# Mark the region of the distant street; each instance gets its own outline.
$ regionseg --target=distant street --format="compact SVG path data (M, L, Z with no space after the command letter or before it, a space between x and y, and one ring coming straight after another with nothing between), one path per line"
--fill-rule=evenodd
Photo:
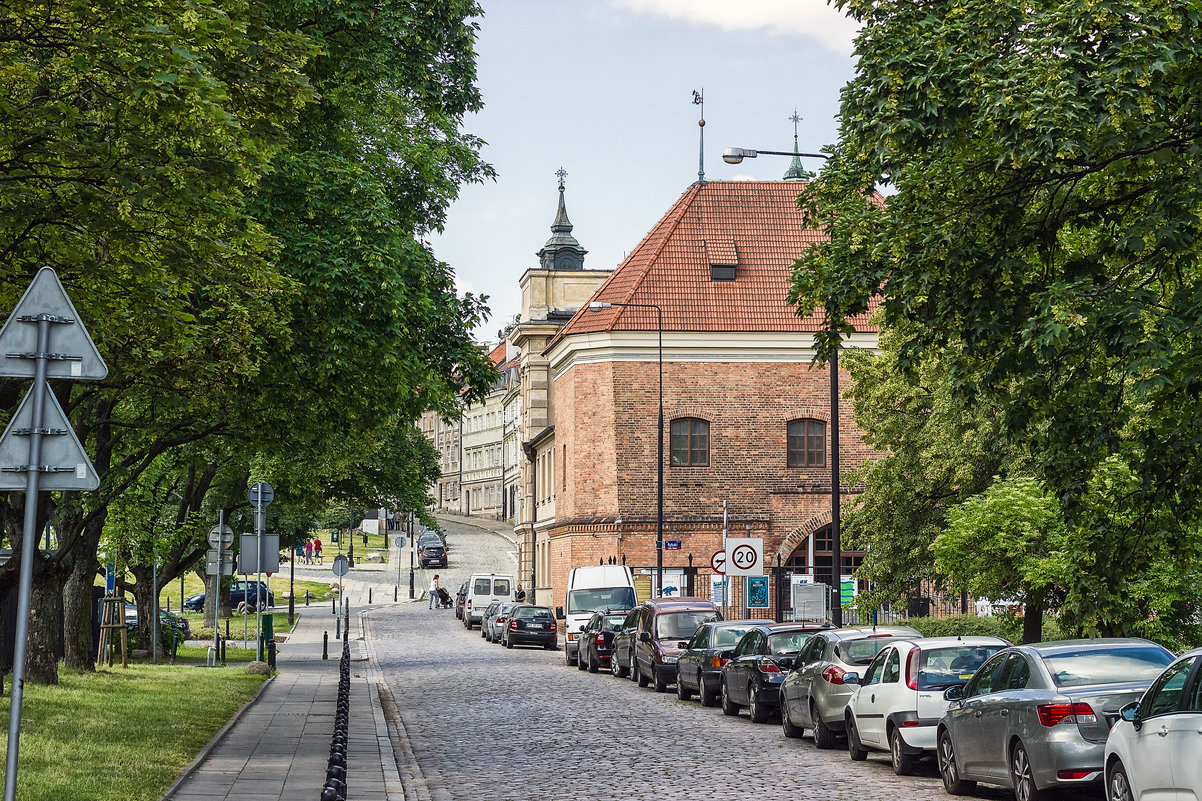
M374 610L368 614L368 637L397 705L431 798L458 801L557 799L612 801L619 799L745 799L749 797L827 799L947 799L933 764L924 764L918 777L902 778L893 774L885 754L875 755L865 764L851 763L845 750L817 751L810 740L786 740L777 721L757 726L746 717L726 718L719 710L639 688L632 682L565 666L562 651L518 648L507 650L483 640L477 628L468 633L450 610L428 611L424 603ZM451 567L441 572L452 590L472 571L514 572L507 541L481 530L449 523ZM1012 799L1007 791L982 789L980 798Z

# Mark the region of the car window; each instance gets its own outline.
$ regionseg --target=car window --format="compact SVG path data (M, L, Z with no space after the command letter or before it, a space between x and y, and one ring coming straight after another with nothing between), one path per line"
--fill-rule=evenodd
M1174 658L1172 654L1157 646L1132 645L1101 648L1092 648L1044 656L1044 661L1057 686L1061 688L1096 684L1154 680Z
M861 684L867 685L879 683L885 661L888 656L888 652L881 652L872 662L866 670Z
M473 583L473 590L474 594L483 595L487 595L491 594L491 580L488 578L476 578Z
M1007 661L1005 656L995 656L994 658L984 663L965 687L964 698L987 694L1001 689L1001 675Z
M1141 701L1140 714L1144 718L1177 711L1180 706L1182 692L1194 660L1184 660L1165 671L1151 686Z
M808 643L806 647L798 658L798 663L808 663L821 659L825 645L825 638L818 636L814 636Z
M842 661L854 665L869 665L880 651L889 644L889 639L882 637L866 637L852 640L846 640L839 642L836 648L836 653Z
M500 595L509 595L511 592L509 579L495 579L493 582L493 594Z
M895 683L899 681L900 677L900 657L897 649L891 649L888 654L882 673L882 683Z
M1202 670L1194 678L1193 686L1188 698L1184 707L1185 711L1198 712L1202 712ZM1199 659L1195 658L1193 661L1197 663Z
M1001 643L996 645L984 646L955 645L921 650L918 667L918 689L935 689L965 682L972 676L985 660L1004 647Z
M603 628L607 631L615 631L620 630L625 619L624 615L612 615L603 618L603 622L599 628Z
M610 609L628 609L636 603L634 589L629 587L608 588L577 590L568 593L568 614L574 614L590 611L604 611Z
M1030 664L1021 654L1012 654L1008 662L1000 684L999 689L1012 690L1026 689L1031 677Z
M701 624L714 621L715 617L713 611L699 610L667 613L658 615L655 624L655 635L657 639L669 639L686 640L690 638Z
M800 652L813 634L806 632L788 632L770 635L768 644L770 653L778 655L796 653Z
M743 637L739 642L735 651L735 657L744 656L754 652L758 637L758 632L750 632Z
M710 627L704 626L699 628L687 645L689 649L702 649L707 648L711 632Z
M714 648L729 648L735 646L747 632L747 627L741 626L719 627L715 633L714 644Z
M524 607L517 607L514 611L514 617L519 619L542 618L547 618L551 617L551 612L549 608L541 607L526 606Z
M622 624L622 628L633 628L637 623L641 610L636 608L631 610L624 619Z

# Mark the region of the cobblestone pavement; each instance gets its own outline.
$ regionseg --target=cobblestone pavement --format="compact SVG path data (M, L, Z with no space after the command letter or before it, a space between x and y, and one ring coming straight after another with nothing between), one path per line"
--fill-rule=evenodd
M407 798L441 801L514 801L530 799L572 799L576 801L613 801L617 799L840 799L947 799L933 764L923 764L918 776L903 778L893 774L885 754L874 755L865 763L851 763L845 750L818 751L809 739L788 740L777 723L757 726L745 714L729 719L716 708L704 708L602 673L594 675L565 666L561 653L529 648L504 649L482 639L477 628L467 632L449 610L428 611L424 603L369 611L366 626L373 654L403 723L393 734L404 740L396 750L412 763L402 771ZM457 583L472 570L512 571L511 563L498 537L479 531L459 531L452 569L445 573ZM981 788L979 798L1013 799L1009 791Z

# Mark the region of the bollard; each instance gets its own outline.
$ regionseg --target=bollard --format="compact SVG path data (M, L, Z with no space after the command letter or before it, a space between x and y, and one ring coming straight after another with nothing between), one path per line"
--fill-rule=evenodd
M373 588L369 587L369 599L368 597L369 606L372 602L372 589Z
M276 668L276 654L277 650L275 641L273 639L267 643L267 661L269 668L274 669Z
M219 643L220 657L223 667L226 666L226 659L227 639L221 639Z
M342 618L339 616L336 620L336 633L335 638L336 640L341 639L341 626Z
M399 585L394 585L394 602L395 604L398 600Z
M328 630L323 633L323 651L322 660L328 660Z
M305 604L307 608L310 604L309 603L311 593L308 591L306 591L305 596Z
M337 615L337 610L335 597L331 596L331 602L332 614Z

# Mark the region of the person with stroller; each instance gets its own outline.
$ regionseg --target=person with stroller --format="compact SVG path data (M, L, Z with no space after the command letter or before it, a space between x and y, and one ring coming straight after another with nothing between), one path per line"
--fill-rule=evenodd
M431 580L428 591L429 599L429 604L428 609L432 611L439 596L440 585L439 587L439 575L435 574Z

